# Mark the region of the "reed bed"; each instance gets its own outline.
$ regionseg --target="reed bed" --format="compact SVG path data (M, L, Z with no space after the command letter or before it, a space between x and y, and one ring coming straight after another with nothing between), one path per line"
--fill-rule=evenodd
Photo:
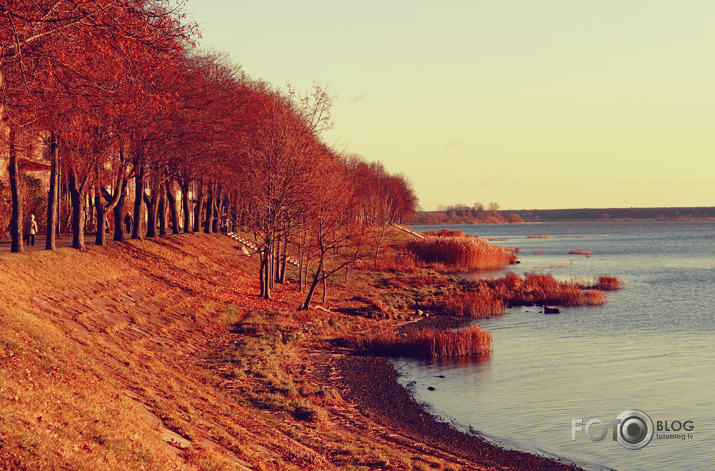
M446 228L444 228L438 231L428 231L424 233L426 236L447 237L471 237L462 231L458 230L454 230Z
M573 282L582 288L580 289L588 289L604 291L614 291L624 288L624 282L620 279L616 277L610 276L599 276L597 279L591 282L581 282L575 281Z
M543 238L547 238L551 237L549 235L541 234L531 234L526 237L530 239Z
M503 314L507 304L488 290L481 287L480 291L472 291L459 293L450 295L445 298L436 306L439 311L447 314L466 317L477 318L489 317Z
M465 272L482 270L497 269L516 262L516 256L505 249L480 238L470 236L464 237L453 237L449 236L443 237L430 236L423 239L412 241L406 247L416 256L418 260L426 264L442 264L448 271L457 272Z
M492 349L492 338L490 333L481 329L477 324L460 330L443 330L431 328L419 329L411 329L401 334L391 330L385 330L369 335L356 338L355 342L358 349L371 353L390 356L400 356L438 358L468 356L489 353Z
M479 283L485 283L493 292L494 297L502 300L508 305L550 304L567 306L584 305L600 305L605 303L605 296L603 291L590 287L585 287L581 284L573 282L559 282L553 276L544 274L528 273L523 278L513 273L509 273L506 277L494 280L483 280Z
M613 291L621 289L624 285L623 281L616 277L610 276L599 276L597 285L594 289L605 291Z
M619 289L623 284L618 278L602 276L591 282L578 281L562 282L558 281L550 275L530 273L522 277L510 272L506 277L490 280L476 280L469 283L464 291L446 295L433 301L430 309L438 313L474 318L490 317L503 314L507 307L523 305L542 305L549 304L566 306L589 305L602 305L606 302L604 291Z
M585 255L586 258L588 258L592 255L591 254L589 251L583 250L572 250L568 252L570 253L568 254L576 254Z

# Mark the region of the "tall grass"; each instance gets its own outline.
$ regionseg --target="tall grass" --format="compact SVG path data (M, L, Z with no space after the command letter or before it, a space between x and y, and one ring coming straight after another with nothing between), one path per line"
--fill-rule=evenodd
M497 269L516 262L516 256L505 249L490 243L484 239L473 237L439 237L432 236L419 240L411 241L406 247L424 264L442 264L449 271L457 272L461 271L465 272L482 270Z
M455 331L430 328L420 329L411 329L401 334L391 330L385 330L369 335L358 337L355 342L357 348L364 351L382 355L438 358L466 356L489 353L492 349L492 339L490 333L481 329L477 324L467 328Z
M511 273L501 280L496 280L495 289L502 293L503 298L513 305L542 304L554 304L567 306L582 305L599 305L605 303L605 297L601 291L595 291L583 290L580 285L570 282L559 282L552 275L528 273L522 279L515 274Z
M444 228L438 231L428 231L424 233L426 236L447 237L467 237L469 236L462 231L449 229L448 228Z
M604 290L619 289L623 284L618 278L602 276L596 282L588 284L574 281L562 282L547 274L526 273L523 278L514 273L509 273L504 277L496 279L473 281L467 292L447 296L440 300L437 310L452 314L476 317L490 316L498 314L500 302L502 307L507 306L539 304L551 304L567 306L584 305L600 305L605 303Z
M483 285L476 291L471 291L453 294L442 299L436 309L447 314L475 318L489 317L503 314L506 304L503 300L498 298L488 289Z
M620 289L624 287L624 282L620 279L616 277L610 276L599 276L594 282L588 283L581 283L575 282L583 289L590 289L604 291L615 291Z

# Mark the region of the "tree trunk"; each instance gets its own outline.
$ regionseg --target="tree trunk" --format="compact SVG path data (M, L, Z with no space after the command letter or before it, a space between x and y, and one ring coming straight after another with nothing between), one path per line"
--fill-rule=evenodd
M131 239L143 240L143 232L142 227L144 220L144 204L145 176L145 168L143 159L141 160L139 173L135 178L135 189L134 214L134 222L132 230Z
M164 185L160 185L160 189L161 193L159 196L159 236L162 237L167 235L167 209L166 192L166 188Z
M94 212L95 198L93 192L90 192L87 199L85 201L85 205L88 205L85 212L86 216L90 219L85 221L85 231L92 233L95 229L95 210Z
M261 296L266 299L271 299L271 293L273 286L273 273L274 253L275 249L273 237L269 234L266 238L262 249L261 256L260 278Z
M184 222L183 233L192 233L193 228L191 223L191 219L193 212L191 199L189 193L191 185L191 181L185 181L183 185L180 182L180 187L182 192L182 196L183 216Z
M175 194L172 187L173 187L171 180L167 180L166 185L166 199L168 204L171 217L172 225L172 234L179 234L179 218L177 208L177 203Z
M116 236L116 229L117 217L120 217L125 211L116 209L119 204L124 204L123 200L126 189L128 183L122 170L118 175L115 182L112 195L106 189L101 187L97 188L97 193L95 197L95 206L97 210L97 230L95 240L96 245L103 246L107 244L107 216L108 212L114 210L115 226L115 238ZM96 178L99 180L99 173Z
M287 263L288 263L288 253L287 253L290 236L289 230L287 227L284 236L283 245L283 249L280 258L280 262L279 269L277 275L277 281L282 284L285 283Z
M269 280L270 280L270 261L266 252L261 258L261 262L259 274L260 282L260 296L266 299L271 299L271 292Z
M215 196L214 188L212 184L210 184L206 204L206 213L204 229L204 233L213 233L213 216L214 205L213 201Z
M280 274L280 261L282 256L281 249L282 246L280 238L277 238L276 243L276 248L274 260L274 281L280 283L281 283L280 278L279 280Z
M197 197L197 201L196 205L194 209L194 218L193 231L197 232L201 231L202 225L203 200L203 183L201 180L199 183L199 188Z
M15 131L10 127L9 134L9 159L8 170L11 190L12 206L12 212L10 225L11 241L11 252L16 253L24 252L23 235L23 208L22 193L20 187L20 181L17 154L15 144Z
M327 289L328 287L327 278L325 275L325 273L324 272L322 276L323 294L322 299L322 303L325 303L327 300Z
M152 184L150 190L151 193L148 197L145 193L143 196L147 209L148 216L146 238L155 238L157 234L156 231L159 206L158 184L156 182L154 178L152 178Z
M159 206L158 210L159 222L158 224L159 228L159 236L161 237L166 236L167 232L167 214L165 196L162 196L159 202L158 206Z
M105 246L107 242L106 230L107 222L106 218L107 210L103 204L101 188L96 190L95 195L95 206L97 214L97 227L95 237L95 244L99 246Z
M223 196L223 192L222 185L216 184L214 192L214 208L213 213L214 215L212 231L214 233L219 233L221 228L221 220L223 216L222 211Z
M84 189L84 184L79 182L74 171L70 169L69 178L69 189L72 207L72 215L71 220L73 240L72 247L82 251L86 251L84 230L85 226L85 221L84 214L85 210Z
M300 308L300 310L306 310L310 309L310 303L317 287L321 280L321 275L323 271L324 261L324 256L321 255L319 263L309 289L305 300L303 304Z
M127 179L123 178L120 185L119 181L116 191L120 191L116 206L113 207L114 219L114 234L113 241L124 242L125 240L124 221L126 201L126 197Z
M46 250L56 250L56 234L58 214L59 186L58 172L59 166L59 138L53 132L50 136L50 156L51 166L48 195L46 229Z

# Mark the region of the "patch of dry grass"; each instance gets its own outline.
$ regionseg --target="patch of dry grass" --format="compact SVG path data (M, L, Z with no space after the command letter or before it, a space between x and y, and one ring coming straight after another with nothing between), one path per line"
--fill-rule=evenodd
M0 313L0 469L205 470L239 469L242 464L258 469L364 469L367 463L388 462L397 469L410 469L414 454L336 428L330 417L331 408L345 406L337 389L313 382L299 353L309 345L321 345L326 339L360 331L380 321L336 312L294 311L303 295L290 284L277 289L273 302L258 299L255 260L242 256L228 237L198 234L90 248L85 254L69 249L0 256L0 283L3 287ZM366 289L373 274L358 272L342 283L351 296L356 295L354 280L364 276ZM435 460L438 469L447 466L442 460Z
M490 333L481 329L477 324L460 330L447 330L430 328L416 329L408 329L404 334L388 329L384 329L378 332L362 336L358 336L355 340L356 347L367 352L391 356L404 356L438 358L470 356L489 353L492 349L492 341Z
M463 272L496 269L516 262L516 256L511 254L508 250L490 243L484 239L473 237L447 237L428 237L408 243L407 247L417 258L421 262L425 264L442 265L447 271L456 272Z
M441 299L433 308L437 311L452 315L462 316L474 318L489 317L502 314L506 307L504 300L495 297L494 293L484 285L479 285L475 291L460 292L448 295Z

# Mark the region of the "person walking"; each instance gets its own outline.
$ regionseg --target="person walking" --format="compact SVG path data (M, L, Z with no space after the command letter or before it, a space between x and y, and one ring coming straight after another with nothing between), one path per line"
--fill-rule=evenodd
M132 230L133 224L133 219L130 213L125 214L124 222L126 230L126 233L130 234Z
M35 246L35 235L37 234L38 228L35 218L34 214L31 214L30 219L26 222L25 229L25 237L27 241L27 245L31 246Z

